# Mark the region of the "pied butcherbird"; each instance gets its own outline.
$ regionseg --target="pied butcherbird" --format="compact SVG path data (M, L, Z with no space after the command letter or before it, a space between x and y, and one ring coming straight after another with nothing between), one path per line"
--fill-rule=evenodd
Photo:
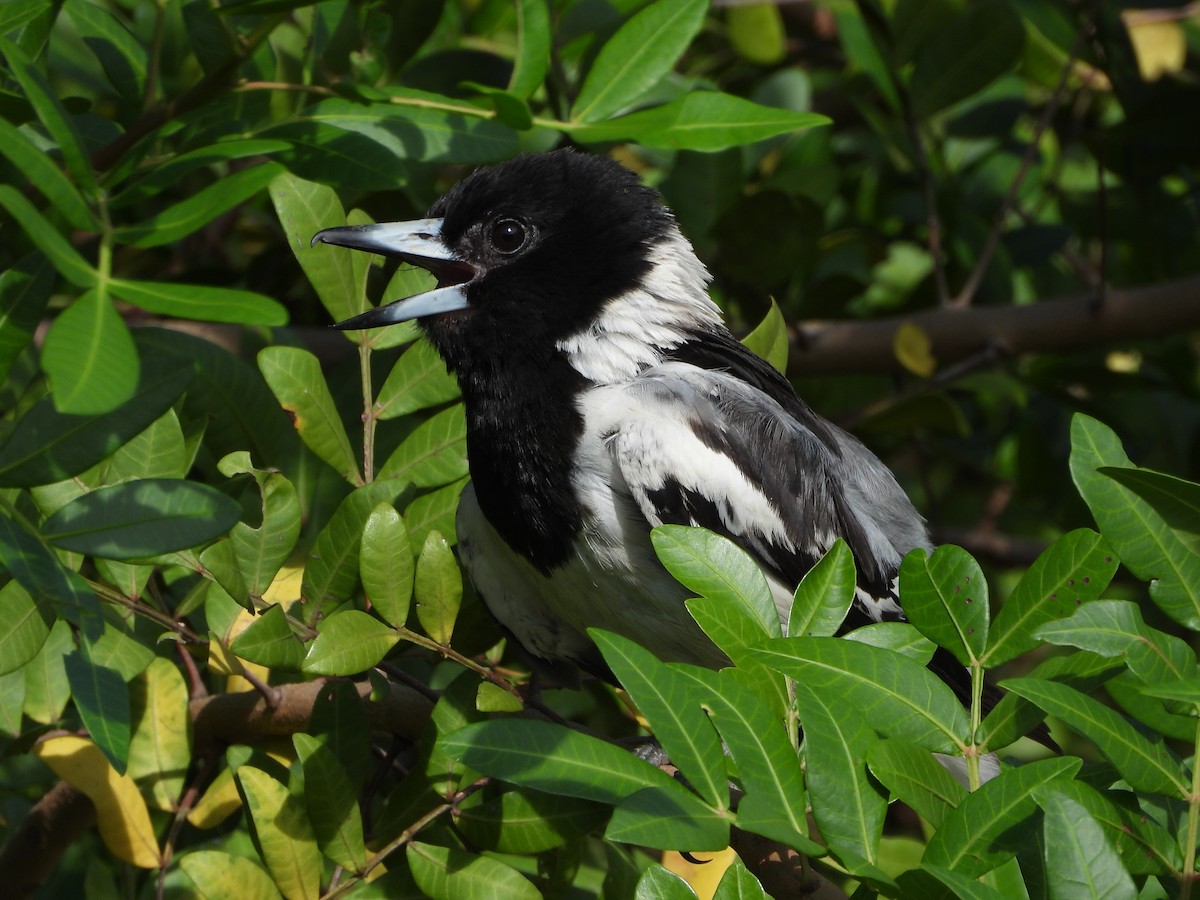
M312 240L382 254L426 268L438 279L434 290L376 308L340 323L342 330L371 328L415 319L460 383L466 414L470 486L464 491L456 519L461 560L493 616L530 655L602 674L607 669L585 629L599 627L634 639L663 659L719 667L729 662L690 617L684 602L691 594L660 565L650 541L651 528L666 523L703 526L730 539L750 554L764 571L785 624L796 584L839 537L847 541L857 566L857 592L843 630L874 621L903 620L896 577L904 553L929 544L925 523L887 468L855 438L814 413L783 376L733 338L706 289L710 277L658 194L612 159L564 150L519 157L465 177L416 222L329 228ZM961 693L968 689L963 668L942 650L933 665Z

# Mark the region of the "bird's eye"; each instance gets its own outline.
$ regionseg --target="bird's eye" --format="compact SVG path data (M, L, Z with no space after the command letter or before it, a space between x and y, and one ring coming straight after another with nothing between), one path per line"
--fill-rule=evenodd
M525 245L527 238L526 227L520 222L513 219L500 219L493 225L491 233L491 242L494 248L499 252L506 255L515 253Z

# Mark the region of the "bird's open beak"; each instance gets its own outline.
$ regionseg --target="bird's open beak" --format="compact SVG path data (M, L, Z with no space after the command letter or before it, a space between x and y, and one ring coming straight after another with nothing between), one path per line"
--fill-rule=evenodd
M395 324L409 320L463 309L469 306L465 286L479 274L475 267L457 258L440 238L442 219L421 219L407 222L328 228L313 236L310 246L325 243L394 257L429 270L437 279L437 287L431 291L374 308L332 326L344 330L357 330Z

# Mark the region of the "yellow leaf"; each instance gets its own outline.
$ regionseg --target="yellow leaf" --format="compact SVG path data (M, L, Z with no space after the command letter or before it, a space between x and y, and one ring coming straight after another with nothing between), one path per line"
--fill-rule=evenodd
M304 570L303 566L290 564L282 567L275 576L271 584L262 595L262 599L270 603L280 603L289 604L299 599L301 592L301 586Z
M893 338L893 350L899 362L908 370L921 377L928 378L935 372L937 362L931 351L931 343L926 332L912 322L905 322L896 331Z
M118 775L101 751L89 740L71 735L51 738L36 745L33 752L62 779L81 791L91 800L96 808L99 832L108 849L121 860L143 868L158 868L161 863L161 855L146 805L133 780L127 775Z
M156 657L147 668L130 684L134 726L131 738L127 772L161 810L172 811L177 804L191 757L191 738L187 688L179 669L167 659Z
M212 671L229 677L225 691L231 694L255 689L251 683L241 676L248 671L264 683L269 679L270 671L267 667L241 659L228 650L228 645L256 619L248 610L240 609L222 639L209 641L209 666Z
M290 794L285 786L262 770L245 765L237 769L236 777L241 786L263 859L276 885L287 900L317 900L320 893L321 857L312 828L300 800Z
M1156 81L1164 75L1181 70L1185 63L1187 51L1186 35L1175 10L1144 9L1123 11L1121 15L1130 37L1142 80L1149 82Z
M218 774L209 787L187 816L187 821L196 828L206 829L216 827L241 807L241 798L234 781L232 771L225 769Z
M700 900L711 900L722 877L734 858L732 849L727 848L714 854L698 853L689 855L698 860L699 864L690 862L674 850L663 853L662 864L665 868L684 879L696 893Z

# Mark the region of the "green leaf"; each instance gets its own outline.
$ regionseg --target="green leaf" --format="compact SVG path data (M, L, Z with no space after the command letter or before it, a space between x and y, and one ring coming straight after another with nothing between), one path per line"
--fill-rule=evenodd
M546 75L550 61L551 33L549 10L546 0L519 0L516 4L517 26L517 52L512 73L508 85L508 91L517 97L527 99L540 87Z
M140 675L129 684L132 728L127 775L133 778L144 795L152 797L159 810L174 812L179 802L191 760L191 721L188 714L188 691L180 669L168 659L155 656Z
M314 736L298 733L291 737L304 773L304 801L317 843L322 853L339 865L352 872L361 871L366 861L362 821L355 788L337 757Z
M365 706L355 684L345 681L331 681L322 686L314 701L309 733L318 738L336 757L358 791L371 773L370 727Z
M795 684L796 702L804 731L807 788L813 816L825 841L842 862L853 870L856 863L864 860L873 866L879 866L878 846L887 809L887 795L870 776L865 765L867 754L879 740L874 731L852 705L839 702L836 711L827 703L822 692L811 690L802 681Z
M521 698L495 684L484 682L479 685L476 697L476 709L481 712L498 712L507 713L520 712L525 708Z
M1075 484L1096 520L1101 532L1129 570L1140 579L1150 583L1149 592L1151 599L1174 620L1194 630L1200 629L1200 558L1148 503L1107 475L1096 471L1102 467L1132 468L1115 433L1101 422L1077 413L1072 419L1070 468Z
M643 871L638 880L633 900L695 900L697 894L681 876L669 871L659 864L654 864Z
M896 880L906 897L936 898L942 900L1005 900L1004 895L994 887L950 869L928 863L923 863L919 869L912 869L902 873Z
M82 0L68 0L65 6L79 35L97 57L111 85L126 104L138 108L152 98L144 97L147 72L147 53L143 44L116 18L101 6Z
M685 848L714 851L727 846L729 839L729 822L726 814L720 814L707 807L691 793L682 794L650 788L640 791L623 801L614 812L605 831L606 840L652 847L656 849L674 849Z
M978 563L962 548L952 545L942 545L930 555L921 547L906 554L900 569L900 592L904 599L904 610L909 621L931 640L950 651L963 666L978 665L987 642L989 615L988 587Z
M980 91L1013 67L1019 60L1024 44L1024 25L1012 5L1004 0L985 0L980 4L970 5L923 41L917 54L910 84L912 103L917 116L927 117Z
M445 363L429 341L422 337L400 357L385 381L373 405L377 419L386 420L447 402L460 396L456 378L448 372Z
M942 866L975 877L990 871L1014 856L1021 840L1021 825L1038 810L1033 792L1040 786L1058 779L1069 779L1080 767L1081 761L1076 758L1042 760L1004 771L964 798L954 811L950 812L929 842L922 863Z
M388 622L394 626L403 626L407 619L413 591L415 564L406 527L402 518L391 504L381 503L373 509L364 526L360 550L359 567L364 591L373 608Z
M761 65L776 65L784 60L786 52L786 35L780 10L777 6L767 3L754 3L730 7L727 12L727 30L729 41L738 54L749 61Z
M67 677L75 704L84 725L92 739L119 774L125 774L129 751L131 728L130 699L126 683L117 672L104 666L95 664L76 652L71 652L64 660Z
M439 531L431 531L427 536L416 562L413 597L416 603L417 618L423 630L439 644L449 645L461 603L463 588L462 576L449 544Z
M287 142L275 140L259 140L229 139L183 153L154 167L111 199L109 203L110 208L117 209L147 200L166 189L173 189L182 182L185 177L201 169L217 164L248 157L275 154L291 147Z
M124 681L128 682L139 676L156 657L153 649L136 636L129 623L110 611L105 621L103 631L97 636L81 635L80 643L88 660L94 665L103 666L116 672Z
M287 788L264 771L243 764L236 770L236 780L249 816L258 849L276 885L288 900L317 900L320 894L321 858L312 829L300 800L288 792Z
M249 590L255 597L261 598L295 547L301 527L302 511L298 495L292 483L280 473L253 468L247 453L236 453L224 457L218 465L219 470L228 477L249 473L255 480L261 496L261 525L254 529L244 522L237 522L229 533L240 569Z
M1001 682L1004 688L1030 700L1050 714L1059 718L1091 741L1135 790L1180 797L1188 795L1189 780L1171 753L1162 743L1144 736L1117 713L1090 697L1066 685L1034 678L1018 678Z
M1148 504L1173 530L1193 536L1200 536L1200 484L1148 469L1104 466L1097 470L1130 490Z
M461 83L460 87L475 91L489 101L495 113L496 121L516 131L529 131L534 123L532 113L526 100L506 91L477 82L468 81Z
M98 280L98 273L68 242L57 229L46 220L23 195L10 185L0 183L0 206L7 210L27 234L32 244L50 260L56 270L74 286L85 289L94 287Z
M301 670L310 673L328 675L353 675L374 667L400 639L395 630L367 613L351 609L331 615L320 624L317 639L310 645Z
M406 847L406 859L414 880L424 895L435 900L459 900L466 897L488 900L540 900L542 895L531 882L514 869L497 860L456 848L442 847L413 840Z
M5 382L14 363L30 344L36 330L44 315L56 280L53 269L44 255L35 251L21 258L0 273L0 383ZM0 135L0 145L5 140Z
M753 143L806 128L827 124L829 120L821 115L765 106L735 96L714 91L695 91L681 96L664 105L635 112L597 124L566 126L573 140L583 143L604 143L623 140L635 141L647 147L714 152Z
M235 637L228 648L240 658L262 665L277 671L299 672L306 653L304 644L289 625L282 605L274 604L268 608Z
M952 752L965 746L969 723L964 709L949 687L922 665L897 653L838 638L815 637L811 638L787 638L764 642L750 652L753 657L814 690L825 690L858 709L870 725L885 736L899 737L938 752Z
M405 509L404 519L408 532L414 557L420 553L426 538L431 531L439 531L452 542L456 541L456 530L455 521L461 493L468 485L470 479L464 478L451 484L420 496L413 500Z
M88 232L99 232L102 227L99 221L72 184L50 157L40 150L17 128L4 119L0 119L0 153L10 161L22 174L74 228Z
M273 346L261 350L258 355L259 368L272 391L290 417L301 438L310 450L352 484L363 484L356 457L316 357L308 351L293 347Z
M54 621L54 617L47 603L35 600L27 590L15 579L0 587L0 621L4 622L4 629L0 636L0 675L6 675L19 669L36 656L46 640Z
M720 810L729 809L729 792L721 743L701 707L703 696L690 687L690 683L634 642L615 634L590 628L587 633L596 643L613 673L650 724L653 733L673 763L707 804Z
M772 297L768 311L761 322L741 340L744 345L769 363L780 373L785 373L790 347L786 321L777 303Z
M1094 601L1110 583L1118 564L1106 541L1090 529L1078 529L1061 537L1042 553L1022 577L994 620L983 662L989 667L998 666L1036 647L1038 642L1035 632L1046 623L1069 615L1080 605Z
M571 110L572 121L583 123L598 122L633 104L671 71L700 29L708 6L707 0L662 0L645 7L626 22L601 48L585 79Z
M779 637L782 633L779 614L765 576L757 564L749 555L730 540L705 529L676 525L663 525L652 529L651 538L658 558L672 575L683 585L701 596L721 600L745 609L761 625L764 637Z
M94 415L110 412L131 399L137 387L139 376L139 359L128 329L108 298L98 290L89 290L55 319L45 338L41 363L51 383L57 409L61 412L78 415Z
M769 900L760 883L747 869L745 865L739 857L734 856L722 877L713 895L713 900Z
M457 404L436 414L416 427L405 439L379 470L378 478L405 478L418 487L438 487L452 482L468 474L466 451L466 420L464 406Z
M227 532L240 517L241 509L237 503L215 488L199 482L176 479L143 479L98 488L65 505L42 525L42 535L57 546L84 554L122 560L148 557L204 544Z
M97 599L81 576L64 565L50 548L7 515L0 514L0 565L37 600L50 600L59 615L83 629L86 636L96 638L104 629L104 619Z
M588 834L604 821L609 813L603 806L587 801L519 788L473 806L460 806L456 826L472 845L493 851L526 855L540 853L570 844Z
M229 853L212 850L193 850L179 857L179 867L195 887L199 897L206 898L231 897L236 896L242 900L281 900L281 896L270 876L249 859Z
M71 690L65 671L65 657L75 649L71 627L65 619L59 619L51 629L49 636L36 656L24 668L24 715L35 722L47 725L58 721L71 695Z
M968 792L929 751L903 740L889 739L874 744L867 752L867 762L873 775L897 797L913 809L936 829L940 828L947 815L955 809Z
M936 645L925 637L912 625L906 622L895 622L884 621L870 623L855 629L842 636L844 639L895 652L915 661L924 666L928 665L936 651Z
M9 75L18 83L49 134L57 144L67 168L76 184L80 185L86 194L92 194L97 190L96 179L85 151L83 142L72 121L57 98L56 93L24 50L0 36L0 52L7 58Z
M286 308L273 299L254 292L202 285L145 281L131 281L117 278L109 282L112 293L125 301L152 313L177 318L251 325L279 326L287 324L288 314Z
M1137 605L1129 601L1104 600L1095 602L1077 610L1070 617L1051 622L1038 629L1035 635L1037 639L1058 645L1074 646L1102 656L1113 657L1125 654L1133 644L1139 640L1146 628Z
M177 360L155 358L143 351L140 381L130 401L110 413L86 416L60 413L55 409L53 397L43 398L22 417L0 450L0 485L26 487L51 483L80 474L115 451L158 419L177 401L194 373L180 366Z
M1055 896L1070 900L1077 898L1094 898L1098 900L1133 900L1139 895L1133 881L1100 825L1084 807L1049 784L1037 792L1038 801L1044 810L1045 857L1047 869L1053 875Z

